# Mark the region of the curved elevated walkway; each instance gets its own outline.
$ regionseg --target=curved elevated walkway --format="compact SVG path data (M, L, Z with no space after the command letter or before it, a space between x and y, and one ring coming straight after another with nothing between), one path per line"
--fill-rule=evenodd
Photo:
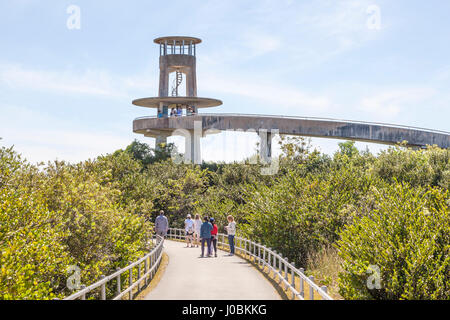
M261 115L229 114L202 114L197 115L165 118L147 117L138 118L133 121L133 132L155 137L159 135L169 135L177 129L193 130L195 121L201 122L201 128L203 133L208 130L232 130L255 131L265 130L269 132L273 129L278 130L280 134L295 135L313 137L331 138L370 142L391 145L407 140L410 147L424 147L428 145L437 145L442 148L450 148L450 132L379 123L318 118L293 117Z
M249 263L238 256L227 256L227 252L219 250L217 258L199 258L201 252L199 248L187 248L184 242L165 240L164 249L169 256L169 263L158 285L144 299L149 300L183 300L187 299L192 300L277 300L281 299L275 289L264 276Z

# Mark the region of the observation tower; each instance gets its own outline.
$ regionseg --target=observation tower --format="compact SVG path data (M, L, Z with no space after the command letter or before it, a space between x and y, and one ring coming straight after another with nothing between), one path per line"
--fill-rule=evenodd
M197 45L201 43L201 39L192 37L182 36L168 36L154 39L154 43L158 44L160 53L159 62L160 73L159 80L159 93L158 97L153 97L137 99L132 102L134 105L143 107L156 109L156 118L169 121L168 117L174 118L184 116L196 115L199 108L205 108L218 106L222 104L222 101L215 99L201 97L197 97L196 60ZM145 136L157 138L155 148L159 148L163 144L167 144L167 137L171 135L184 135L186 139L185 157L189 160L194 160L200 158L200 146L199 137L194 137L194 130L188 130L189 136L184 132L173 132L177 130L163 127L159 128L153 128L146 130ZM183 85L185 90L185 95L180 97L179 92L183 89ZM173 81L170 81L170 75L173 75ZM171 113L175 110L175 114Z
M156 138L156 148L160 148L161 144L167 143L167 137L173 135L180 135L185 137L185 162L201 163L200 138L206 135L222 131L235 130L258 134L260 139L259 150L260 159L264 163L271 163L273 137L278 134L371 142L390 145L394 145L400 142L406 141L408 146L415 148L423 148L429 145L436 145L442 148L450 148L450 132L426 129L400 125L337 119L277 115L198 113L198 109L213 107L221 105L222 101L216 99L197 97L196 63L196 49L201 40L193 37L178 36L156 38L154 42L159 45L160 54L159 61L160 70L159 91L159 96L134 100L133 104L138 106L156 109L156 115L137 118L133 122L133 132L149 137ZM180 96L184 88L185 94Z

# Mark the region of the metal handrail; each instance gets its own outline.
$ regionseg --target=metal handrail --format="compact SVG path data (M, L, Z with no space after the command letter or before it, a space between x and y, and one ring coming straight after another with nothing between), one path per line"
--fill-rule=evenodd
M306 120L326 121L331 122L343 122L359 124L376 125L380 125L388 127L403 129L418 130L433 133L438 133L443 134L450 135L450 132L439 130L425 128L394 124L377 122L372 122L353 120L335 119L331 118L311 117L292 116L278 115L256 114L249 114L227 113L197 113L196 116L231 116L254 117L279 118ZM149 119L158 118L155 116L143 116L135 119L136 120Z
M292 300L296 297L301 300L305 300L305 283L307 283L309 287L309 298L314 301L314 293L319 294L323 300L334 300L327 292L327 287L323 286L319 287L314 281L313 276L307 277L304 273L304 269L302 268L297 269L294 264L289 262L287 258L283 257L274 250L256 242L240 237L235 237L235 249L240 252L253 257L259 266L268 267L283 286L285 290L289 290L292 295ZM184 229L170 228L166 237L182 240L186 237ZM222 233L218 233L218 243L223 246L229 247L229 244L225 241L226 235ZM300 281L299 288L297 288L295 279L297 275Z
M119 270L108 276L102 276L102 279L87 287L80 290L64 299L65 300L72 300L79 299L84 300L86 299L86 295L96 289L100 288L100 296L101 300L106 300L106 284L111 280L116 279L116 294L112 300L120 300L125 294L129 293L129 299L131 300L133 296L133 289L137 286L140 292L142 282L145 281L145 285L149 283L147 282L152 279L156 272L156 270L160 264L162 257L164 238L156 234L156 246L147 254L138 260ZM128 271L129 280L127 289L121 290L121 275ZM137 266L138 267L137 278L134 282L133 278L133 268ZM141 271L142 263L144 263L144 273L141 277Z

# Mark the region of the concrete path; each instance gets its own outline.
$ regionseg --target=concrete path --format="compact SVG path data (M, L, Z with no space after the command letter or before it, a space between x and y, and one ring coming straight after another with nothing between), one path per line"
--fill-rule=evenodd
M227 256L227 252L218 250L218 258L200 258L200 248L187 248L185 243L165 240L164 249L169 257L169 263L159 283L145 298L145 300L210 300L214 299L221 300L277 300L281 299L279 295L274 288L263 275L244 259L236 256Z

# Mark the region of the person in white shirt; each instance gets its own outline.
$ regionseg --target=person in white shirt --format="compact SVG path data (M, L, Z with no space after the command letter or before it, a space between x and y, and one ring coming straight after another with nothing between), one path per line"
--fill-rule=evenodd
M191 218L191 215L189 214L188 213L187 218L185 221L186 240L187 247L189 247L189 243L191 247L194 247L192 242L193 238L194 230L194 222Z
M200 241L200 231L202 223L202 220L201 220L199 215L197 214L195 215L194 224L194 244L198 247L199 247Z
M235 252L234 239L236 231L236 224L234 220L233 216L230 215L227 217L228 223L229 221L228 226L225 227L228 235L229 246L230 248L230 256L234 255Z

